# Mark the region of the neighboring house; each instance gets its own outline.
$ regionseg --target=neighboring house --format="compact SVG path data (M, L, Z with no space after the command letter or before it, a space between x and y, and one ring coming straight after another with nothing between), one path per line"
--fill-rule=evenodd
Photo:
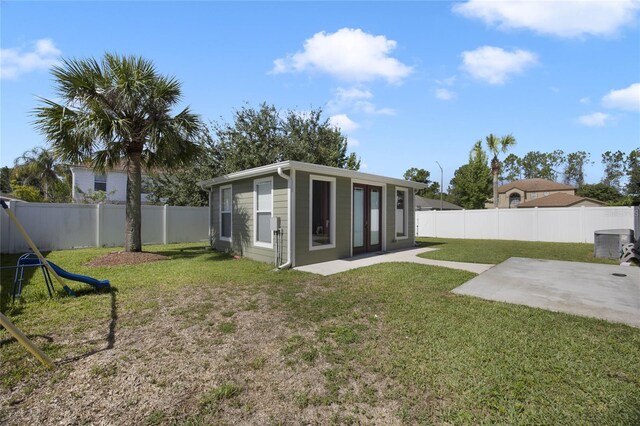
M416 211L441 210L441 199L430 199L415 195L415 202L414 200L415 209ZM462 210L462 207L449 202L442 200L442 210Z
M73 202L81 202L83 199L81 191L86 194L104 191L107 195L107 201L114 203L124 203L126 200L126 195L127 173L124 164L104 173L95 172L92 168L81 165L73 165L69 167L72 174L72 198ZM142 175L142 203L149 202L145 193L145 182L148 177L144 172Z
M360 253L385 251L413 247L415 243L415 230L414 189L427 188L425 184L314 164L292 161L284 161L199 182L200 187L209 191L211 245L218 250L229 250L254 259L274 263L280 267L299 266L349 257Z
M605 203L598 200L560 192L556 192L544 197L530 200L519 204L517 208L531 208L538 207L542 208L547 207L577 207L581 206L590 207L599 207L605 205Z
M544 179L534 178L514 181L498 187L498 208L517 208L519 204L545 197L553 194L562 193L571 195L575 195L576 188L572 186ZM494 203L487 203L486 208L494 208Z

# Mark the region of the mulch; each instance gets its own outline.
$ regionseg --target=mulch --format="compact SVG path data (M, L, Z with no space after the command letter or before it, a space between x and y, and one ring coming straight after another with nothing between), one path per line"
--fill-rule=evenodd
M98 257L85 264L88 266L97 267L111 266L132 265L171 259L170 257L153 253L145 252L115 252L102 256Z

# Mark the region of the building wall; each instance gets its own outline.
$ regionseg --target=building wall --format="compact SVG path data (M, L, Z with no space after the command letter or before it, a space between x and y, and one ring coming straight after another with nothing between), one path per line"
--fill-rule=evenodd
M499 199L498 208L509 208L509 199L512 194L516 193L520 195L521 199L521 203L527 201L535 199L544 197L556 193L565 193L573 195L576 193L574 189L561 190L541 191L528 191L526 192L517 188L513 188L505 193L499 194ZM486 208L493 208L490 205Z
M310 173L297 171L295 187L295 251L295 266L299 266L337 259L351 257L351 178L336 177L336 241L335 248L315 250L309 250L310 228L309 218L310 196L309 186L310 182Z
M271 263L275 263L275 240L272 248L254 247L254 178L250 178L231 182L233 203L232 212L232 235L231 242L219 240L220 226L219 210L220 206L220 185L214 185L210 204L212 240L214 247L218 250L225 251L229 250L252 259ZM282 263L286 262L288 242L287 237L288 224L287 205L287 181L276 174L259 176L258 180L269 176L273 178L273 207L272 216L280 217L280 221L282 237L281 239Z
M72 196L73 202L80 202L82 197L77 190L77 187L85 193L94 192L94 186L96 173L91 169L83 167L71 167L72 175ZM107 186L106 191L108 195L108 201L122 203L126 201L126 190L127 174L123 171L107 171ZM142 202L148 202L147 196L143 192L142 197ZM143 178L147 177L143 173Z

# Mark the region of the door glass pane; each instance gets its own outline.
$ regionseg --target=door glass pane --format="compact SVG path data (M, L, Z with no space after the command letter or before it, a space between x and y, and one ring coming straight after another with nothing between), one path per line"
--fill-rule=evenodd
M256 233L257 241L267 243L271 243L271 235L272 235L270 227L271 213L267 212L265 213L257 213L257 231Z
M380 210L379 203L380 195L378 190L371 190L370 195L370 245L374 246L380 243L380 228L379 224L380 220Z
M354 227L353 244L354 247L362 247L364 243L364 190L361 188L354 188L353 200L354 206L354 212L353 225Z
M405 217L405 191L400 191L400 190L396 192L396 236L401 237L406 236Z

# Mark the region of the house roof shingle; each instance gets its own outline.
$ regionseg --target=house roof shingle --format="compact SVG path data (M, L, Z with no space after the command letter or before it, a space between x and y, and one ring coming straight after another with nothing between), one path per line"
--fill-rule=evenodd
M598 200L565 193L554 193L547 196L530 200L519 204L518 208L548 207L568 207L576 204L582 201L590 201L602 205L606 204Z
M568 185L540 178L535 178L531 179L526 179L514 181L503 185L497 188L499 193L505 193L514 188L522 190L526 192L545 191L570 190L575 189L575 187Z
M425 210L439 210L441 205L440 199L431 199L415 195L414 203L416 209ZM462 207L449 202L443 200L443 210L462 210Z

